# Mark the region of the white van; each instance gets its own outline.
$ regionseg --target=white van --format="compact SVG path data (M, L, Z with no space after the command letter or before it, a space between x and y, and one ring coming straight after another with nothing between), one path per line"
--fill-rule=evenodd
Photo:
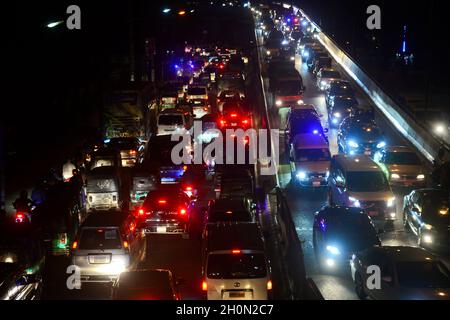
M175 109L166 109L161 112L158 116L157 123L157 135L170 135L176 133L182 133L186 129L188 129L189 125L188 120L186 116L182 111Z
M328 184L328 180L331 157L329 146L324 136L313 133L309 134L299 134L295 136L293 142L290 146L289 154L291 171L291 181L303 187L326 187Z
M396 200L385 174L382 170L369 156L361 155L344 155L340 154L333 157L330 165L329 190L329 199L330 205L336 205L361 208L367 211L368 215L375 220L384 220L391 221L396 219Z
M203 248L203 278L202 289L208 300L267 300L271 294L272 286L271 276L269 264L265 254L263 241L261 231L256 223L248 222L229 222L225 223L208 224L205 230L205 234Z

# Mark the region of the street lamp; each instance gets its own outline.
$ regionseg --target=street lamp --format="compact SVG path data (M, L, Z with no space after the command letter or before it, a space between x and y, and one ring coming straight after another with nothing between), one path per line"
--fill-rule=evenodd
M446 129L444 125L440 124L439 124L435 126L435 131L438 135L442 136L445 132L445 128Z

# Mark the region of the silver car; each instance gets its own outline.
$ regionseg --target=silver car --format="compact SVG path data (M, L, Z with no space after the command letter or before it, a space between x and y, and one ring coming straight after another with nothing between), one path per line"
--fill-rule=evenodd
M355 291L359 298L364 299L368 297L379 300L449 300L450 294L450 276L449 271L445 265L435 256L423 249L415 247L398 246L386 247L377 246L354 254L350 262L352 278L355 284ZM376 269L379 268L378 275Z
M325 91L329 86L331 81L341 79L341 75L340 72L334 69L328 68L322 68L317 73L317 86L321 91Z
M79 267L82 282L106 282L113 281L123 272L138 265L145 258L145 235L136 228L136 222L134 217L120 212L111 212L107 213L95 213L90 215L85 221L81 227L76 240L72 245L72 264Z
M388 147L379 154L375 155L375 160L380 166L386 174L389 180L390 184L394 186L415 187L426 187L426 167L419 157L411 148L402 146L392 146Z

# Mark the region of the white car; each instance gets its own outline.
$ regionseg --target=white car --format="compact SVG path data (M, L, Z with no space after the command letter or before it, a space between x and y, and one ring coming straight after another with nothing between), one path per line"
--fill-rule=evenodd
M167 109L163 111L158 115L157 124L157 135L168 135L176 133L181 133L186 130L188 130L190 126L190 122L186 114L179 110L173 109Z

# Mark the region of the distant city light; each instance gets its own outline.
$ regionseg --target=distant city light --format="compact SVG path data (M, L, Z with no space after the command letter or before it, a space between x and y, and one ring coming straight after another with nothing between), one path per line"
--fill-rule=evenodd
M182 10L177 13L182 16L186 14L186 11Z
M168 13L172 10L169 8L165 8L161 11L164 13Z

